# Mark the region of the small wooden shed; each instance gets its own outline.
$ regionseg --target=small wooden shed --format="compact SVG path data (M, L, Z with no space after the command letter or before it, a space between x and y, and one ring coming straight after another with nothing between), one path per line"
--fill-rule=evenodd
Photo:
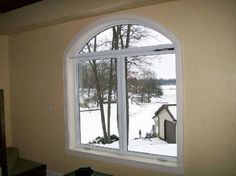
M169 143L176 143L176 125L177 121L176 108L176 104L164 104L156 111L154 116L153 118L155 122L155 124L153 128L153 132L155 136L157 136L162 139Z

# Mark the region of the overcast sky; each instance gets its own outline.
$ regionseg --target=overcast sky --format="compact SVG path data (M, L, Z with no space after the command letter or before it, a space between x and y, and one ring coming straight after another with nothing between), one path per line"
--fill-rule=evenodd
M176 79L176 69L175 58L175 54L167 54L163 55L159 55L159 57L156 57L152 59L152 63L153 63L150 67L150 69L156 73L157 80L158 79L162 78L167 79Z

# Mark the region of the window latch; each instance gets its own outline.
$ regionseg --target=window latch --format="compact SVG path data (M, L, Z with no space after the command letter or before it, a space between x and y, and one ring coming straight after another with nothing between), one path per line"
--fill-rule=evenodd
M170 48L165 48L155 49L154 52L167 51L173 51L174 49L174 47Z

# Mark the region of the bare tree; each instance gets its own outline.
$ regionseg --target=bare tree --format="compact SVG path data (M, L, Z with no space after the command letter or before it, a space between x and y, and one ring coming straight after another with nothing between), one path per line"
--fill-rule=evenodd
M116 68L117 62L115 58L111 58L109 59L104 59L105 61L88 60L93 73L93 75L87 70L84 74L84 80L93 80L95 84L96 93L101 115L101 121L104 139L104 143L111 143L111 112L112 96L116 91ZM96 52L102 50L115 50L127 48L131 47L136 45L137 41L141 40L148 36L148 33L144 27L136 25L126 24L128 25L118 25L108 29L107 33L109 33L112 35L108 35L112 38L101 37L99 39L99 34L89 41L85 46L79 53ZM125 58L125 74L128 79L128 70L131 66L136 67L141 70L145 70L145 65L149 64L147 60L141 58L143 57L133 57L131 58ZM127 85L126 96L127 105L126 103L127 111L127 135L129 132L129 120L128 115L129 111L128 94L128 89L129 85ZM107 103L107 123L105 117L104 104ZM87 83L86 87L91 87L91 83ZM117 114L117 126L119 120ZM103 101L107 98L106 102ZM94 77L91 79L88 77Z

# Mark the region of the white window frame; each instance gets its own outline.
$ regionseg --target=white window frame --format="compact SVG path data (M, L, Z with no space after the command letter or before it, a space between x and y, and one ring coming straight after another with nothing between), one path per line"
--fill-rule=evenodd
M164 172L183 174L183 92L182 65L180 43L178 39L169 31L159 24L148 19L138 16L128 15L124 15L106 17L88 26L77 35L65 51L64 75L65 85L65 108L66 126L67 152L77 154L84 157L102 160L122 164L150 169L158 170ZM116 57L119 64L117 64L117 72L124 73L122 65L124 65L124 56L134 56L134 52L137 55L169 54L175 53L176 61L176 74L177 114L178 119L177 128L177 158L173 157L155 155L154 157L147 156L146 154L138 153L125 150L127 146L125 142L120 144L120 150L115 150L93 146L81 145L78 136L80 136L79 123L79 118L76 118L78 110L76 107L77 101L76 97L77 93L76 91L77 81L76 75L78 60L99 59ZM159 32L171 40L173 44L151 46L111 51L104 51L93 53L86 53L78 55L78 51L82 50L83 46L92 38L102 31L116 25L120 25L121 24L135 24L150 28ZM117 80L120 84L118 85L118 103L119 105L118 112L126 116L124 104L126 100L124 96L119 96L120 95L125 95L125 79L121 78L125 76L118 74ZM127 138L126 134L122 128L119 133L120 138ZM126 121L119 119L120 127L124 126L126 129ZM153 51L157 49L170 48L171 46L175 50Z

